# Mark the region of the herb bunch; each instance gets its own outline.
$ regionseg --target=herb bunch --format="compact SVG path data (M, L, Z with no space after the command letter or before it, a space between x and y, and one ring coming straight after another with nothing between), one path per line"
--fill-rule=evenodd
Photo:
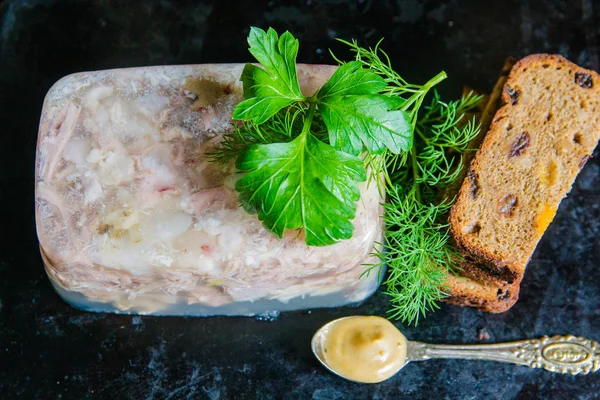
M453 103L443 103L437 93L423 114L419 112L428 92L447 76L443 71L423 85L410 84L393 70L388 55L377 46L373 49L362 48L355 42L344 42L355 54L356 60L344 63L336 58L340 65L328 81L310 97L302 95L296 71L297 41L288 31L280 36L272 29L251 28L248 40L250 52L262 66L246 64L241 77L245 99L234 108L233 118L238 121L233 132L225 135L220 146L209 156L223 164L235 159L236 168L243 174L236 183L240 201L246 211L257 214L265 227L281 238L287 229L303 230L309 246L329 245L352 236L356 205L360 197L358 183L375 178L386 196L384 250L376 253L381 262L370 266L366 273L389 266L389 273L385 283L392 302L391 317L417 323L419 316L436 307L436 301L444 296L444 280L459 255L450 246L445 217L452 199L439 199L440 189L452 183L459 176L463 153L469 150L468 143L479 131L473 121L465 123L463 116L477 105L479 98L471 95Z

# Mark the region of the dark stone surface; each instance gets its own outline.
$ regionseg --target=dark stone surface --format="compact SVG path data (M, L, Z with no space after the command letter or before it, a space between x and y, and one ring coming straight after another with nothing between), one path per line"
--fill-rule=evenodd
M462 399L591 399L600 396L600 375L562 376L523 367L473 361L432 361L407 366L398 376L378 385L358 385L338 379L319 366L309 351L309 338L320 325L336 317L352 314L384 314L388 301L379 293L359 307L286 313L273 323L242 318L159 318L88 314L70 308L55 295L45 275L37 247L33 210L33 166L38 121L44 95L53 82L70 72L141 65L248 61L245 39L250 25L291 30L301 41L300 62L331 62L327 49L346 56L334 37L353 38L372 46L381 36L397 70L410 80L421 82L444 68L451 78L441 86L444 93L457 94L463 84L486 90L491 87L506 55L522 56L531 52L557 52L584 66L599 69L600 4L591 0L573 1L472 1L283 1L255 2L211 1L201 5L190 1L0 1L0 134L0 386L0 398L51 399L117 398L130 399L260 398L265 399L435 398ZM525 276L520 302L510 311L498 316L446 305L415 328L402 327L409 339L442 343L479 343L478 332L483 327L490 333L489 342L570 333L600 340L600 248L599 244L600 164L597 158L589 161L539 246Z

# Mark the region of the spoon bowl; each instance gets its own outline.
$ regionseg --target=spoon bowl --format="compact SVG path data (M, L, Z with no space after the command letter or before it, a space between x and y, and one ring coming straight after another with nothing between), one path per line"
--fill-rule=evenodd
M326 324L317 331L312 338L311 345L312 350L317 359L331 372L347 380L360 383L375 383L383 381L394 375L409 362L406 357L408 343L403 334L392 324L384 318L372 316L351 316L334 320Z

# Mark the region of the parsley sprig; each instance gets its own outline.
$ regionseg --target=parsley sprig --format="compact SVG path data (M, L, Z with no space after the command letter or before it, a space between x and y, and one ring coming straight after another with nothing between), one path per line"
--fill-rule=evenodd
M226 135L220 148L211 156L221 162L235 157L237 169L244 174L236 184L242 206L249 212L258 214L265 227L281 238L287 229L302 229L308 245L317 246L329 245L351 237L354 229L352 222L360 195L358 184L368 178L360 154L381 155L385 153L399 154L412 147L413 129L401 98L384 94L387 85L384 78L356 61L341 65L326 83L313 96L307 97L301 93L296 72L297 41L288 31L280 36L271 28L266 32L258 28L252 28L248 40L250 51L261 65L246 64L241 76L245 99L234 108L233 118L243 123L233 134Z
M350 62L337 61L340 65L328 81L312 96L306 96L301 92L296 70L299 43L288 31L280 36L272 29L251 28L248 39L249 49L261 66L247 63L241 75L245 99L234 108L233 117L237 122L233 132L225 135L219 147L209 156L223 164L235 160L236 167L242 174L235 185L242 205L249 213L256 213L265 227L281 238L288 229L301 230L309 246L329 245L351 237L357 201L361 198L357 183L375 179L387 200L385 206L385 232L382 251L375 251L381 262L369 267L365 274L388 267L388 275L384 283L392 302L391 317L417 323L420 315L437 307L436 301L444 297L444 281L460 257L451 245L445 217L453 201L442 190L459 178L463 154L469 150L468 143L480 132L474 121L467 121L464 116L478 104L480 97L469 95L456 102L443 103L437 94L424 113L419 113L426 96L447 74L441 72L423 85L410 84L392 69L389 57L377 46L373 49L362 48L355 42L342 41L355 53L355 60Z

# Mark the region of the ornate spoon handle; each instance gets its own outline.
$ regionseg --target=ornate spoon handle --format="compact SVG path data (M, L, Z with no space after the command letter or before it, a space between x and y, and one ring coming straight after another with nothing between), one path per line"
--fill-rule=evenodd
M586 374L597 371L600 367L600 346L598 342L589 339L569 335L563 336L544 337L536 339L494 344L468 345L441 345L418 342L409 342L408 349L407 361L420 361L439 358L491 360L528 366L532 368L542 368L552 372L573 374Z

